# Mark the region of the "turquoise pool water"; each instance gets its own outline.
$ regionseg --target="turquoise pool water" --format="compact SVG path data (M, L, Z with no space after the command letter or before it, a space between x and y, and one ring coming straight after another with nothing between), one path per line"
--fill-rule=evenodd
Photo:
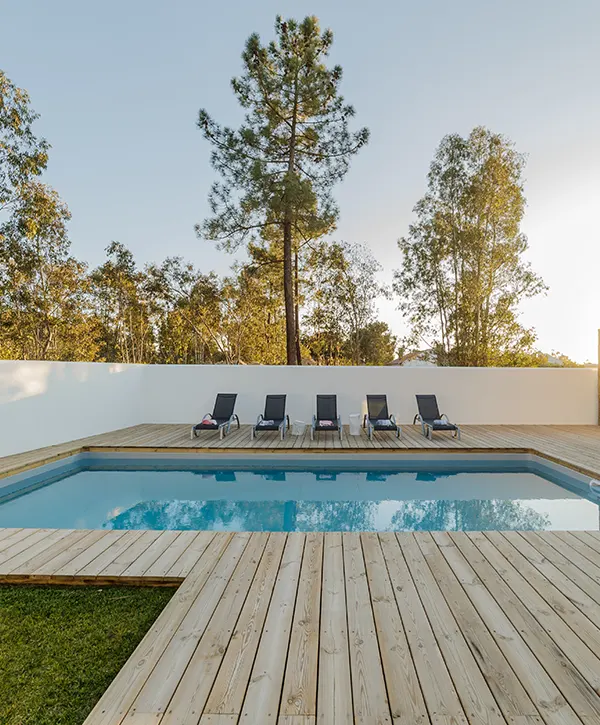
M579 494L585 491L580 480L549 467L515 457L494 460L459 458L380 460L322 458L311 461L308 455L293 460L253 459L249 461L148 458L136 458L84 455L24 476L4 480L0 496L0 527L281 531L372 531L552 529L599 529L599 505Z

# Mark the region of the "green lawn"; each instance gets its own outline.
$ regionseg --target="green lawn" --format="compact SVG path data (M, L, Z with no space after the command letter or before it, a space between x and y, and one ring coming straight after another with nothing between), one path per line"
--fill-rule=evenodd
M41 587L0 585L0 724L5 725L80 725L173 594L175 589L140 587Z

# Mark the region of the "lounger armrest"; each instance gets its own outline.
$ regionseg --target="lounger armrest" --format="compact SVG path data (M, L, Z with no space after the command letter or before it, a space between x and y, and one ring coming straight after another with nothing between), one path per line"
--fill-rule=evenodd
M240 429L240 422L239 418L237 414L233 414L231 417L229 422L231 423L235 420L237 424L237 428Z
M368 420L368 414L365 414L363 418L363 423L362 427L365 428L366 428Z
M394 425L398 425L397 424L394 414L390 414L390 419Z
M264 419L262 414L259 414L256 421L256 425L257 425Z
M440 420L442 420L449 424L450 424L450 420L447 415L447 414L444 413L440 415Z
M422 425L423 421L422 417L418 412L414 417L413 421L413 425L417 423L421 423Z

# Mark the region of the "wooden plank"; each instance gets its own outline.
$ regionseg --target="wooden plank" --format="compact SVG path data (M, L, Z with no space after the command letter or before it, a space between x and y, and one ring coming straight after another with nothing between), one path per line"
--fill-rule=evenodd
M179 725L197 721L203 710L234 628L264 551L269 535L263 531L252 535L229 582L226 587L211 618L207 628L191 658L179 682L172 676L171 681L176 688L171 699L169 689L165 689L162 698L154 700L152 712L158 714L165 712L160 725Z
M196 600L201 594L232 539L231 534L221 534L214 537L201 558L147 633L121 670L87 717L83 725L120 725L141 689L180 627L181 623L189 613Z
M287 536L283 533L271 533L263 556L249 593L229 643L216 680L205 708L205 713L237 718L241 710L252 667L278 572Z
M554 536L562 541L570 548L578 553L577 561L581 563L576 564L587 573L591 571L596 574L600 572L600 557L597 551L579 538L568 532L552 532Z
M323 544L323 533L307 533L289 647L280 708L280 721L282 716L305 715L316 715L317 681L317 668L319 645L320 607L322 576Z
M264 725L276 723L278 712L287 653L305 540L304 534L294 532L289 534L256 656L241 713L242 722L255 722Z
M25 563L18 567L18 575L26 578L31 577L37 574L41 568L48 562L64 552L69 550L79 541L91 532L87 530L75 530L69 534L59 542L55 542L52 546L39 553ZM16 575L17 570L12 570L11 576Z
M523 718L540 718L531 699L467 595L438 547L454 546L446 532L416 534L417 542L430 569L489 687L502 713L509 722Z
M252 536L246 532L234 534L230 544L211 574L202 590L183 619L173 638L168 644L163 654L132 704L127 716L127 723L134 725L148 722L152 718L154 722L159 716L164 714L167 706L210 620L229 581L237 567Z
M176 541L181 532L177 531L166 530L160 532L160 535L146 548L143 553L132 562L122 573L122 577L140 577L145 576L145 573L167 549L171 545Z
M491 545L485 537L472 536L461 532L450 533L453 541L469 563L456 556L456 549L447 547L442 550L452 568L493 635L545 721L550 724L575 723L580 719L574 713L589 714L595 710L594 702L584 682L557 646L504 582L481 549Z
M600 629L593 622L600 622L600 606L550 563L523 538L515 532L507 532L499 539L493 535L488 537L527 581L544 598L547 603L593 651L600 652Z
M77 576L95 577L125 551L143 534L143 530L132 530L123 532L122 536L118 537L100 554L77 572Z
M106 532L98 532L104 535L98 537L90 546L71 559L60 567L51 572L52 576L57 577L70 577L74 576L82 569L87 566L115 542L119 540L125 533L125 531L110 531Z
M18 543L26 540L31 536L40 531L40 529L26 528L28 529L21 529L12 533L12 535L0 541L0 561L4 561L12 555L4 553L14 548L13 547ZM24 547L20 549L21 551L27 548L29 544L25 543ZM50 530L44 529L45 532Z
M514 613L511 609L512 596L505 597L503 583L497 583L498 575L464 532L450 533L450 541L440 546L440 550L475 608L538 710L546 725L560 725L564 723L577 723L578 719L554 682L520 635L521 627L526 628L528 624L519 618L519 609ZM438 541L449 534L435 534ZM509 620L508 613L514 615Z
M143 553L148 547L152 545L162 532L153 530L142 531L142 535L135 540L123 553L118 556L102 570L98 574L98 576L105 577L120 577Z
M414 536L407 533L397 536L403 554L429 620L430 624L470 723L482 725L504 725L505 721L499 710L497 703L466 642L427 564Z
M580 688L595 704L597 715L600 721L600 697L595 693L600 692L600 661L594 654L553 609L509 560L502 554L505 550L517 564L520 560L509 551L510 546L499 532L488 532L477 536L476 542L484 552L485 556L502 578L551 638L573 665L578 674L586 679L593 689L593 695L585 688ZM524 567L529 576L535 579L535 573ZM550 585L546 582L545 593L549 593ZM492 546L484 543L486 537ZM593 714L582 710L581 714Z
M598 532L570 531L569 534L578 539L584 544L596 552L597 555L593 561L600 566L600 538L593 534L598 534Z
M416 723L426 723L428 719L427 711L397 605L378 537L376 533L366 533L361 536L372 607L393 721L397 725L410 725Z
M325 533L324 538L324 557L323 562L318 683L318 721L324 725L350 725L354 722L353 711L347 624L342 538L341 533Z
M348 622L350 663L355 722L366 725L383 725L392 722L371 604L361 543L359 533L344 533L342 537Z
M100 530L90 530L75 542L72 547L63 550L38 568L36 572L36 576L43 576L48 577L78 557L104 537L108 532Z
M186 577L211 542L215 535L215 532L209 531L196 532L196 536L179 558L167 572L166 576L171 577Z
M0 541L9 538L15 534L23 530L19 528L0 528Z
M379 534L381 545L394 593L425 701L429 711L442 723L454 723L466 725L467 719L419 596L395 534Z
M193 542L197 536L198 532L192 531L182 531L167 547L159 557L144 572L144 577L166 577L169 570L173 567L180 557Z
M14 542L3 550L0 554L0 566L6 563L10 564L13 559L35 546L41 541L48 537L52 533L52 529L37 529L30 532L28 536L21 537L17 534L6 540L7 543Z
M39 554L53 547L74 531L71 529L58 529L50 532L49 535L40 538L37 542L32 544L22 551L11 558L4 561L0 564L0 576L2 576L17 571L28 562ZM27 542L31 541L28 538Z
M558 537L552 536L553 532L528 532L522 534L525 539L531 543L557 568L600 605L600 571L597 575L592 564L588 564L587 560L571 547Z

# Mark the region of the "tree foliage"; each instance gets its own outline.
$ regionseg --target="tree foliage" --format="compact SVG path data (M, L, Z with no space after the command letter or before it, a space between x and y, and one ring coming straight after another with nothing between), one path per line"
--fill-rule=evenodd
M546 287L523 258L528 246L526 237L520 230L525 204L522 176L525 160L508 139L479 126L466 138L453 134L445 137L437 150L428 175L428 191L415 207L417 221L409 227L409 235L399 241L403 264L395 276L395 289L400 297L400 308L412 327L412 342L426 340L427 346L435 349L442 364L465 366L519 365L533 352L534 330L523 328L518 318L518 305L523 299L542 293Z
M333 230L338 214L331 189L347 172L351 158L368 140L368 129L351 132L348 125L355 112L339 93L342 71L339 65L329 69L325 64L334 38L330 30L321 31L316 17L307 17L301 22L276 17L275 40L263 46L257 33L250 36L243 52L244 75L232 80L232 89L246 116L238 129L219 126L204 109L200 111L198 125L212 147L211 163L223 180L213 185L209 198L212 216L197 228L201 236L218 241L221 247L231 251L244 243L255 244L259 239L277 240L281 246L282 280L286 327L286 357L288 364L298 364L298 359L293 261L300 243L320 237Z
M93 271L72 256L67 228L71 213L56 192L40 179L48 163L49 144L32 131L37 117L26 94L0 73L0 358L198 364L278 364L294 362L351 365L389 364L398 353L397 339L378 317L377 302L391 293L379 280L381 267L365 246L324 240L335 227L338 212L331 192L345 174L353 154L368 141L367 130L349 131L353 110L339 94L341 69L325 65L333 37L329 31L321 32L315 17L300 22L276 19L276 40L263 47L257 35L250 36L243 55L245 74L231 83L246 116L237 130L219 126L202 110L198 124L213 147L212 163L223 179L213 186L210 197L212 216L197 230L229 250L245 245L248 258L223 277L176 256L141 266L126 245L114 240L106 249L106 259ZM534 332L520 325L518 302L545 289L523 258L528 242L519 229L525 204L522 185L523 158L506 138L477 127L466 140L454 134L442 140L430 169L428 191L415 208L417 219L400 243L404 262L393 283L412 328L412 342L425 340L442 365L575 365L565 355L545 355L533 349Z
M377 275L382 269L365 245L323 242L312 246L306 259L304 271L307 303L303 322L306 328L305 344L310 351L311 357L324 364L384 364L393 361L396 342L385 323L376 322L377 300L389 294L387 288L379 283Z
M27 93L17 87L0 70L0 358L90 360L97 354L95 324L88 314L89 292L85 265L71 257L66 225L71 216L68 209L53 189L38 179L47 166L49 143L35 136L32 126L38 115L31 109Z

